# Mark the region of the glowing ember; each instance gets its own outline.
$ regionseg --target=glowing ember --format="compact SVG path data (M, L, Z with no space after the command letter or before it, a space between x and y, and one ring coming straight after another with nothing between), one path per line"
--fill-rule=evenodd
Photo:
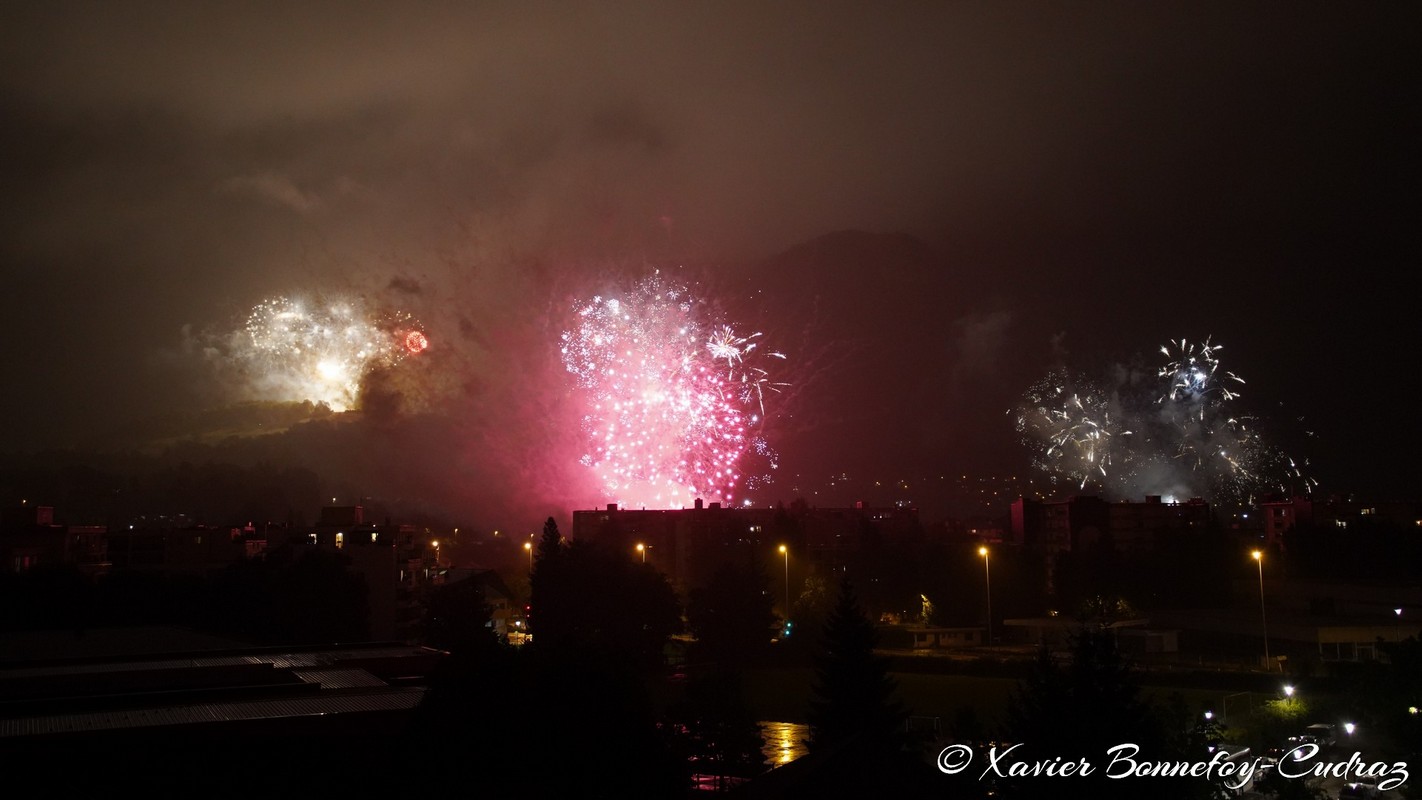
M404 345L407 352L413 355L425 351L429 346L429 341L425 334L420 331L417 330L408 332L404 339Z

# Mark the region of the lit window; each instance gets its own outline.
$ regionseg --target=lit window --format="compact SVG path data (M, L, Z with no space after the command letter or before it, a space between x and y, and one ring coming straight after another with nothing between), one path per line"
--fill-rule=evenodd
M337 532L335 538L335 546L338 548L342 548L343 546L344 537L343 532Z

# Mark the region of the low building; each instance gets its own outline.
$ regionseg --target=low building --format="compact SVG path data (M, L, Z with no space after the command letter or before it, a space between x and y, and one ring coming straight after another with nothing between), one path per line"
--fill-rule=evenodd
M1105 544L1122 553L1150 551L1161 538L1205 529L1211 522L1210 505L1198 497L1182 502L1164 502L1160 496L1147 496L1143 502L1109 502L1096 496L1077 496L1065 500L1045 501L1020 498L1012 503L1012 543L1037 549L1049 555Z
M981 646L986 642L985 627L959 627L955 628L935 627L909 627L904 629L911 637L911 647L916 650L927 650L950 649Z
M450 585L466 580L474 581L478 586L490 613L490 625L497 637L506 638L512 633L523 634L523 616L520 609L516 609L513 600L513 593L497 572L491 569L452 568L444 572L443 581L444 585Z
M1150 552L1167 537L1184 536L1207 529L1212 522L1210 505L1197 497L1185 502L1164 502L1160 496L1147 496L1143 502L1109 502L1096 496L1077 496L1065 500L1041 501L1022 497L1012 503L1010 542L1041 553L1047 566L1047 590L1051 592L1056 583L1055 562L1059 554L1100 547L1127 554Z
M169 574L209 574L226 568L264 550L266 546L265 534L251 525L239 527L191 525L183 527L158 527L136 526L106 532L105 537L107 555L112 569L158 572Z
M916 508L871 508L860 504L853 508L815 508L798 504L789 508L722 507L718 502L705 505L698 499L693 508L668 510L624 509L612 504L597 510L573 511L573 539L600 541L658 566L681 591L702 584L719 565L735 559L757 558L767 565L769 574L777 574L783 558L786 570L800 575L839 567L852 557L866 537L893 537L922 533Z
M68 563L68 540L64 526L54 523L54 508L47 506L38 506L27 503L19 507L6 509L0 519L0 561L8 571L24 572L37 566L63 564Z
M1422 502L1381 502L1332 497L1325 500L1297 496L1286 500L1277 500L1261 503L1260 509L1264 519L1264 540L1266 545L1283 547L1287 546L1287 532L1297 526L1309 526L1335 528L1342 531L1355 530L1365 525L1389 525L1402 529L1412 529L1422 534Z
M1062 615L1054 615L1044 617L1003 619L1002 623L1005 629L1003 637L1008 643L1044 645L1050 647L1064 647L1074 635L1088 624L1073 617ZM1129 629L1142 629L1147 627L1150 621L1142 618L1118 620L1108 623L1105 627L1119 633Z

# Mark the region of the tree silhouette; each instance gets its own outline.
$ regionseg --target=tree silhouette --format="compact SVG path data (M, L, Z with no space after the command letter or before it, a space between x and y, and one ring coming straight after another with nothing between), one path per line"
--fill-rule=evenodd
M685 763L676 758L655 723L646 681L623 665L599 656L572 659L528 646L496 648L489 658L453 654L431 680L430 689L401 739L395 763L420 765L422 785L431 790L514 800L560 797L683 797L687 789Z
M471 575L459 581L433 588L428 595L422 627L424 641L428 646L448 651L455 654L488 654L500 645L489 623L490 613L478 575Z
M467 793L474 774L481 794L494 797L525 798L588 796L670 797L686 791L685 764L675 758L663 731L657 728L646 673L664 664L662 649L671 633L680 629L680 612L674 592L662 574L621 552L583 541L563 542L554 519L548 518L538 547L532 577L531 644L520 648L494 647L485 656L456 651L433 681L410 732L408 758L428 765L428 786ZM555 769L538 760L546 756L557 761Z
M556 520L550 516L545 522L542 536L536 550L536 559L530 577L530 611L527 616L529 627L536 637L540 626L546 626L550 630L555 630L564 625L564 621L572 611L567 608L568 595L557 588L566 582L564 574L566 547L558 530Z
M727 670L715 670L693 678L688 685L685 699L670 709L670 717L682 733L679 744L694 772L719 777L749 777L764 771L765 765L762 734L756 717L746 701L740 673ZM718 788L726 788L726 781L718 781Z
M1139 698L1139 689L1129 666L1116 646L1112 631L1098 626L1083 626L1071 639L1071 659L1065 666L1058 664L1046 648L1041 649L1030 674L1019 686L1009 710L1010 727L1014 740L1069 748L1065 755L1090 754L1093 759L1122 739L1139 733L1147 721L1146 708Z
M660 571L629 558L626 554L591 542L558 543L556 524L550 517L533 571L529 621L535 648L559 658L583 659L594 655L616 661L639 671L660 668L664 663L663 649L671 635L681 630L681 608L675 592Z
M539 560L544 560L557 557L565 544L559 531L556 520L551 516L545 521L542 535L539 542L537 556Z
M1042 648L1030 674L1019 686L1009 707L1008 735L1011 741L1022 743L1012 758L1030 762L1060 758L1064 763L1084 759L1096 769L1091 775L1070 778L1079 796L1135 798L1145 796L1164 798L1210 798L1219 796L1220 787L1201 777L1162 777L1115 779L1107 778L1108 750L1120 744L1138 745L1140 759L1179 761L1209 760L1206 740L1217 733L1208 726L1191 725L1176 735L1168 735L1166 720L1180 727L1190 715L1154 709L1142 700L1133 667L1119 650L1113 631L1100 621L1085 624L1071 637L1069 662L1060 665L1046 648ZM1009 779L1008 795L1025 798L1062 796L1062 779L1046 777Z
M860 607L849 578L841 581L838 600L826 623L821 654L817 659L817 678L809 714L811 750L823 750L851 743L859 751L894 751L902 746L905 711L893 697L897 688L887 670L887 661L873 652L878 640L877 632Z
M743 562L721 565L712 576L706 586L693 590L689 599L687 613L691 629L697 640L692 653L696 660L716 661L728 667L742 666L755 660L768 650L775 617L773 610L774 600L763 565L752 555Z

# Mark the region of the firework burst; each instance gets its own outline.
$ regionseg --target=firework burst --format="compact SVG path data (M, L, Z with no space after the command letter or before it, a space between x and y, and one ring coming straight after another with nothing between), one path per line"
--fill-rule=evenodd
M1162 354L1171 360L1158 371L1158 376L1166 382L1164 394L1160 398L1161 403L1179 403L1186 402L1199 406L1199 414L1203 417L1205 403L1217 399L1218 403L1235 399L1240 395L1231 388L1232 384L1244 385L1244 380L1231 372L1221 372L1216 354L1223 345L1211 345L1208 336L1202 344L1193 344L1183 339L1171 342L1160 348Z
M589 444L580 462L594 471L608 498L630 506L679 508L700 497L728 504L767 476L746 470L741 460L749 454L760 455L774 469L774 454L760 435L765 389L780 385L770 382L767 372L746 362L756 350L758 334L740 338L729 325L704 323L710 309L684 286L669 283L658 272L641 281L620 298L596 296L579 307L574 325L562 334L560 349L563 362L588 404L582 423Z
M1245 384L1243 379L1231 372L1221 370L1217 353L1224 347L1211 344L1208 336L1203 343L1191 343L1185 339L1173 340L1159 350L1168 360L1157 372L1161 385L1157 421L1163 429L1159 432L1161 441L1172 443L1173 457L1205 476L1215 495L1252 494L1250 488L1259 482L1259 455L1265 447L1251 418L1231 416L1225 405L1240 396L1232 387Z
M375 368L393 366L406 357L419 354L429 348L429 339L418 322L407 312L372 312L359 299L343 298L315 301L279 297L266 300L252 309L243 328L227 338L224 358L247 378L249 391L259 398L283 401L306 401L325 405L337 412L355 407L364 378Z
M1034 466L1081 489L1095 483L1110 494L1125 497L1141 494L1208 496L1221 503L1246 503L1266 492L1310 492L1317 482L1304 475L1301 465L1267 440L1260 419L1232 411L1244 379L1220 368L1218 352L1223 348L1207 339L1201 344L1178 339L1160 349L1168 362L1150 373L1118 370L1119 381L1109 388L1058 369L1030 387L1017 410L1017 429L1031 451Z
M1091 481L1104 484L1111 480L1115 444L1118 437L1131 435L1113 420L1109 399L1104 392L1080 377L1073 377L1062 371L1053 371L1027 391L1017 413L1017 429L1023 440L1034 451L1033 464L1051 474L1069 479L1083 489Z

